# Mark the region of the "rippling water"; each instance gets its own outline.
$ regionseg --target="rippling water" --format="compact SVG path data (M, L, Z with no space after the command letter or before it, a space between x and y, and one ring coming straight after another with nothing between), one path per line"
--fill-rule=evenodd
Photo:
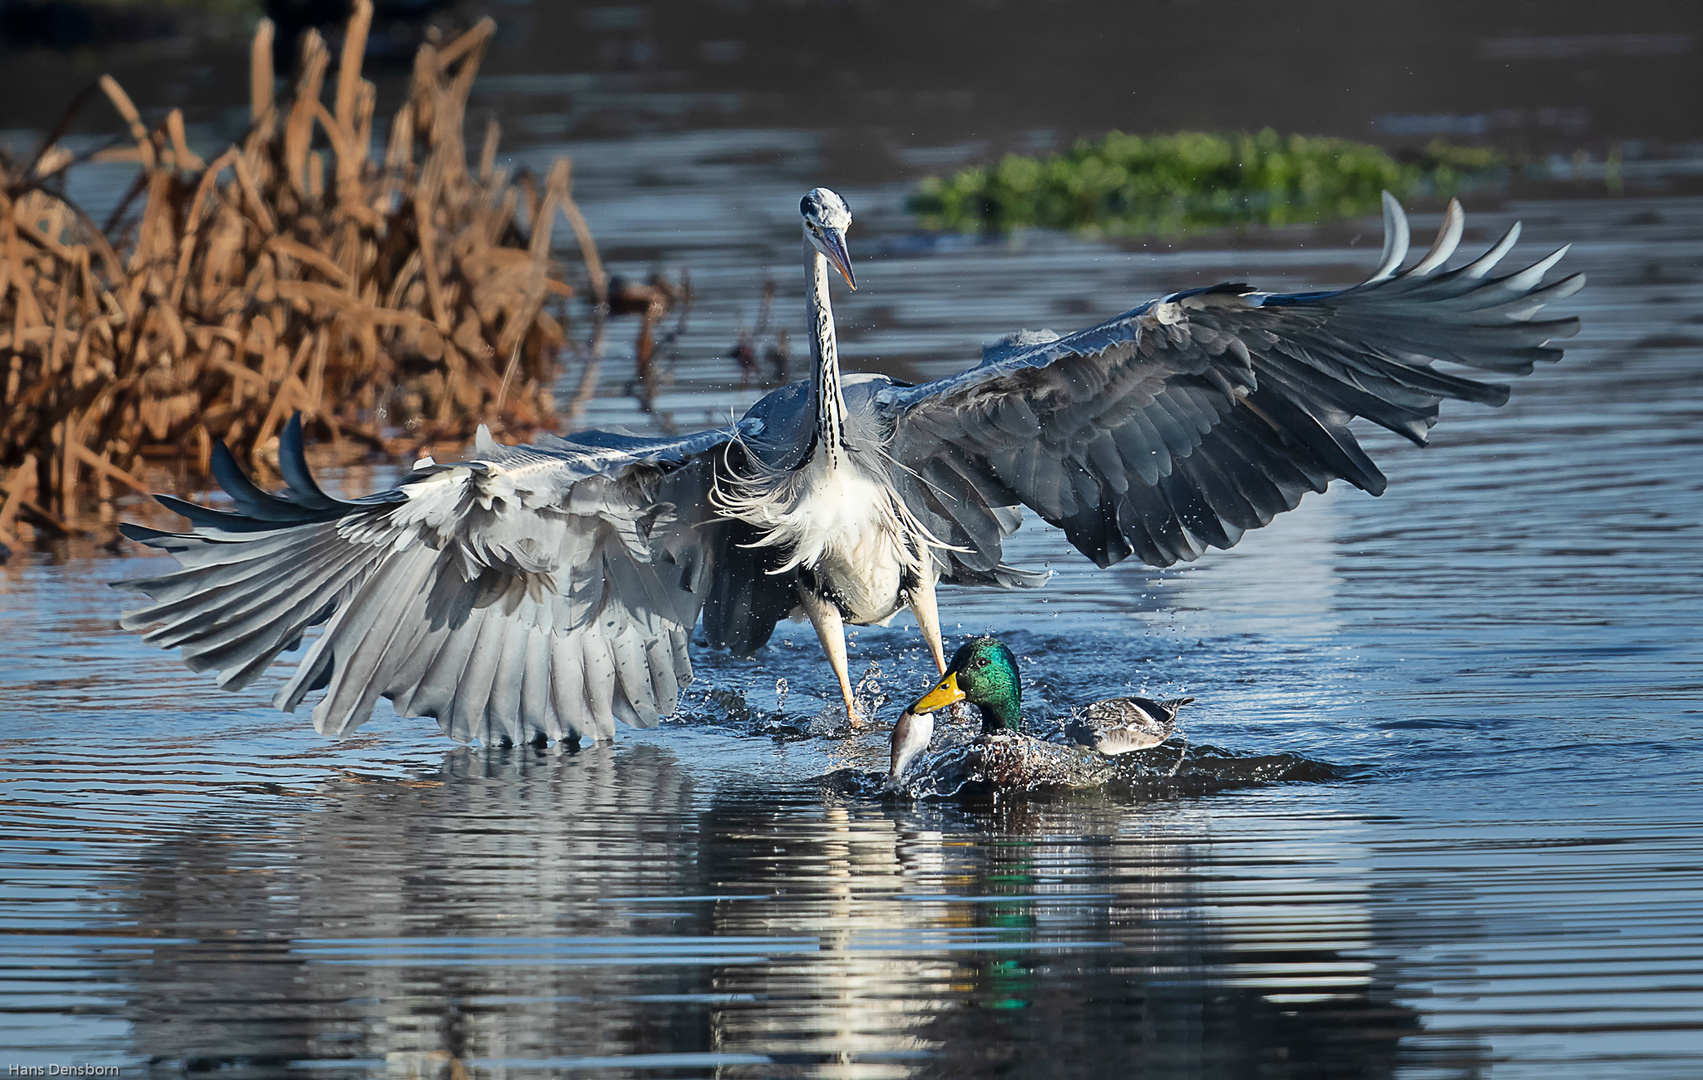
M704 653L682 717L580 752L454 748L423 722L383 717L338 743L267 707L264 687L231 696L112 626L122 599L103 583L146 571L140 556L38 552L1 570L0 1060L253 1075L762 1077L1087 1076L1695 1077L1703 1067L1703 762L1699 736L1703 526L1703 199L1533 203L1469 214L1469 246L1522 216L1532 258L1567 240L1592 285L1567 305L1587 326L1563 364L1524 381L1504 410L1451 407L1425 452L1373 438L1393 483L1381 500L1339 489L1191 568L1093 570L1048 529L1025 529L1013 552L1059 573L1041 593L942 592L948 632L999 630L1023 658L1037 716L1120 691L1196 695L1182 726L1191 745L1333 765L1342 779L1142 788L967 804L884 801L832 780L884 762L881 739L809 734L837 697L809 627L789 627L753 662ZM1174 287L1230 277L1279 288L1349 283L1375 260L1376 223L1263 234L1238 250L1140 250L1040 235L996 245L909 235L893 188L849 188L862 292L838 301L848 363L917 377L964 363L986 339L1021 325L1069 328ZM643 274L660 251L690 267L700 297L652 417L620 393L631 362L612 346L583 423L692 426L754 399L723 356L771 273L781 285L776 319L798 327L795 197L816 178L813 143L790 132L578 146L580 195L618 270ZM920 691L931 672L912 625L860 631L851 655L871 694L897 699ZM728 165L730 139L762 167ZM352 491L374 481L354 470L332 478Z

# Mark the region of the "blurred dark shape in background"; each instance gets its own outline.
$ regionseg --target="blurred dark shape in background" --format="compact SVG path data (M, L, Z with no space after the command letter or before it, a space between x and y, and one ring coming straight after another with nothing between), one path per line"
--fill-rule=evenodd
M143 4L107 4L78 0L0 0L0 44L14 48L43 48L60 51L104 47L175 36L178 32L178 23L173 9Z
M374 28L368 39L367 58L381 62L409 60L419 42L422 28L430 17L451 6L454 0L374 0ZM274 56L278 70L289 70L298 53L300 34L309 29L332 31L340 28L349 19L353 6L350 0L265 0L261 5L265 13L275 23Z
M685 331L693 297L689 277L684 270L677 281L671 281L659 271L653 271L648 280L642 283L617 276L610 277L607 287L608 314L612 316L637 315L643 317L634 348L635 376L628 390L637 396L644 411L650 412L658 388L666 379L653 362L654 355L660 348L667 363L673 361L675 344ZM671 311L678 309L678 318L673 328L657 337L656 329Z
M1435 140L1494 148L1517 162L1583 154L1600 162L1703 153L1702 4L1662 0L1607 9L1583 0L1486 4L1454 0L1422 5L1303 5L1281 10L1247 0L1127 2L1116 0L941 0L925 5L891 0L678 0L594 5L513 0L391 0L379 5L369 57L396 36L401 57L432 30L452 33L488 13L500 24L477 99L516 137L537 143L717 128L788 128L830 132L824 163L845 183L911 179L1016 153L1048 153L1108 132L1275 131L1366 140L1393 152L1420 149ZM183 0L169 7L85 0L0 0L0 46L11 78L33 90L0 99L0 129L44 129L96 70L114 73L145 108L181 106L190 124L223 121L226 104L246 96L244 41L262 11L278 22L280 71L293 64L292 30L340 21L347 0ZM404 94L405 72L380 80L381 112ZM94 49L73 65L50 49ZM170 49L145 43L170 36Z
M119 0L0 0L0 48L19 50L42 49L63 53L104 49L175 39L194 47L199 39L243 32L262 14L275 23L274 56L278 70L291 71L300 48L300 34L308 29L336 32L348 21L354 6L350 0L180 0L176 3L157 4ZM381 0L374 4L374 31L368 38L367 56L381 60L411 57L428 19L454 4L454 0Z

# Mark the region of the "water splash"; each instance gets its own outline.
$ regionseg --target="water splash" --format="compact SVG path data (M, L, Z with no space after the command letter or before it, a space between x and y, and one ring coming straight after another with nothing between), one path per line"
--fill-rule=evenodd
M882 670L878 662L872 661L855 686L853 696L859 710L864 717L872 717L878 714L890 699L890 695L882 684Z
M880 777L852 776L850 769L833 784L844 792L883 793L915 800L930 800L1053 793L1097 787L1118 798L1146 801L1192 796L1217 791L1282 783L1330 783L1371 775L1376 770L1364 765L1341 765L1290 752L1270 754L1239 752L1205 744L1193 747L1179 737L1145 750L1109 758L1078 746L1024 736L995 737L947 745L895 785Z

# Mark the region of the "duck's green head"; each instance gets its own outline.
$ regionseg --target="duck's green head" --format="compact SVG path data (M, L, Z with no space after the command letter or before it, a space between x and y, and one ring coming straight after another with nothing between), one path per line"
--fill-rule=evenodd
M1019 731L1021 716L1021 682L1015 657L1006 645L991 635L971 639L958 649L940 682L928 693L914 703L908 711L919 714L931 712L959 701L966 701L979 707L982 716L984 734L995 734L1006 730Z

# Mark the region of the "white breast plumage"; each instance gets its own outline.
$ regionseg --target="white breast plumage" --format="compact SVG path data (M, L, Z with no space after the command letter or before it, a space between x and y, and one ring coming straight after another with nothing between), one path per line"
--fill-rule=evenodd
M895 496L892 485L866 472L858 455L842 455L837 465L820 453L799 469L732 482L720 481L713 496L720 511L755 526L763 535L752 546L779 548L787 553L785 560L770 572L781 574L800 567L811 570L857 624L881 623L892 616L902 604L903 579L923 573L928 547L935 542Z

